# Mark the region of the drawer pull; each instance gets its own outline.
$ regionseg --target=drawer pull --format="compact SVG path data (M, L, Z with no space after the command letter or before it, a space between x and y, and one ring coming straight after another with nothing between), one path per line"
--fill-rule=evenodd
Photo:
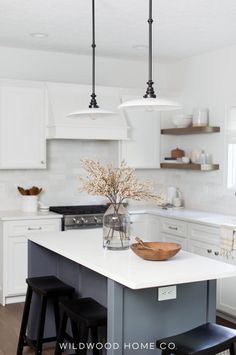
M210 253L208 254L212 253L212 249L207 249L207 253Z
M31 231L38 230L42 230L42 227L40 226L38 227L28 227L28 230Z
M214 254L215 256L219 256L219 252L217 251L215 251Z
M176 230L177 232L178 228L179 227L168 226L168 228L172 230Z

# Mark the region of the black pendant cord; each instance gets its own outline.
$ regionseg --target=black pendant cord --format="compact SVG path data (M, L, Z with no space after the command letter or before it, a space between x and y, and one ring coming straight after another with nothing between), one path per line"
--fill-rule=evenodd
M96 48L95 37L95 0L92 0L92 46L91 44L92 50L92 89L91 100L89 106L89 108L99 108L99 107L96 100L95 85L95 52Z
M148 87L147 88L146 93L144 96L144 98L156 98L156 95L153 86L154 83L152 79L152 53L153 49L152 46L153 39L152 38L152 27L153 23L152 12L152 0L149 0L149 17L148 21L149 27L149 65L148 63L149 69L149 78L147 83Z

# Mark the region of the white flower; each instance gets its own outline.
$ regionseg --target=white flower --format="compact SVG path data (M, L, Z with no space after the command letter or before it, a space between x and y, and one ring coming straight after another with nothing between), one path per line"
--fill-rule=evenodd
M135 175L135 170L127 166L124 160L121 164L120 168L116 169L110 164L108 165L103 165L98 161L87 159L82 159L82 165L87 172L87 176L85 178L81 177L80 179L82 183L82 190L83 190L92 195L96 195L105 196L109 199L111 203L122 203L125 199L142 200L151 200L157 202L157 204L161 205L165 203L165 198L161 195L153 192L153 188L150 182L140 183Z

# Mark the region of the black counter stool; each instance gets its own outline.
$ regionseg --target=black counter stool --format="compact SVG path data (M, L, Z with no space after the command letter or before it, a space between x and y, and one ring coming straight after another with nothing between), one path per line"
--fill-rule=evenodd
M28 345L35 350L35 354L42 354L42 344L48 342L55 341L57 337L51 338L43 338L44 334L44 328L46 312L47 304L50 299L53 303L55 317L56 331L58 331L60 319L59 318L59 299L62 297L67 297L71 298L74 293L74 288L66 284L54 276L48 276L44 277L38 277L25 279L28 285L25 303L20 331L17 351L17 355L21 355L23 351L23 347ZM37 339L35 341L31 341L26 335L26 331L27 327L30 309L32 297L33 292L40 296L40 305L38 310L39 316L37 335Z
M73 341L77 348L79 343L85 344L85 348L80 350L76 349L76 354L84 355L87 353L86 348L86 344L88 341L89 329L91 332L91 341L95 346L98 342L98 327L106 326L107 322L107 309L92 298L83 298L75 300L63 301L59 305L61 313L61 319L55 352L55 355L62 355L62 350L60 346L63 342L65 338L66 334L66 330L67 320L70 319L73 336ZM99 351L94 345L93 351L93 355L99 355Z
M198 327L186 332L173 336L166 338L161 339L156 342L157 348L161 349L163 355L173 354L186 355L193 355L198 354L211 355L216 354L222 352L226 350L230 350L230 355L235 355L236 330L212 323L207 323Z

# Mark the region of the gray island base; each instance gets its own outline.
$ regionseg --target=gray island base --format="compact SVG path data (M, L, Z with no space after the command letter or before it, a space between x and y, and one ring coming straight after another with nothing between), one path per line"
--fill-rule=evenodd
M155 348L155 341L159 338L185 331L208 321L215 321L216 311L216 280L206 280L197 282L177 284L177 298L172 300L158 301L158 287L152 287L141 289L132 289L61 255L32 241L29 241L28 272L28 277L54 275L75 288L78 297L92 297L103 305L107 307L108 311L107 338L104 343L103 353L110 355L125 355L159 353ZM34 296L28 334L31 339L35 339L39 300ZM54 320L51 309L46 316L45 337L55 336Z

